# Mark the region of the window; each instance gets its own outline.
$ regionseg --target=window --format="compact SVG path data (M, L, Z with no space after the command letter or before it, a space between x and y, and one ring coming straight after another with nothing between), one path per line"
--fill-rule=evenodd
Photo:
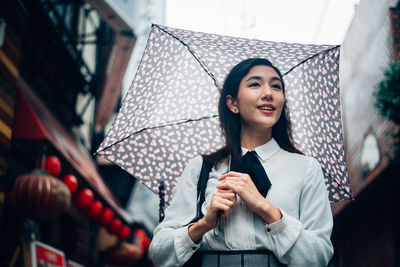
M371 130L366 136L364 139L361 150L361 154L360 163L362 171L362 176L364 177L374 169L379 163L381 159L379 147L377 139L375 135L374 135Z

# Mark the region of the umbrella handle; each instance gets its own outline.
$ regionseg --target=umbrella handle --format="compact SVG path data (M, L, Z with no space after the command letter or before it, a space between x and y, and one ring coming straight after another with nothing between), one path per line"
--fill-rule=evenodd
M221 231L220 225L219 221L220 223L220 217L222 213L222 211L218 211L218 213L216 223L214 228L213 231L214 236L217 237L219 236Z
M165 216L164 210L165 206L165 188L164 183L165 182L161 181L159 183L159 193L158 191L159 197L159 222L162 222Z

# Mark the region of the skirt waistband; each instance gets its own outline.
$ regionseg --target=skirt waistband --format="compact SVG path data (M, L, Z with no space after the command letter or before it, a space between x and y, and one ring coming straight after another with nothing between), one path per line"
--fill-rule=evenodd
M200 254L205 255L228 255L247 254L273 254L272 251L265 249L262 249L258 250L202 250L198 251Z
M225 267L223 266L232 267L252 267L256 266L281 267L286 265L281 264L272 252L268 250L238 250L236 251L201 251L202 267Z

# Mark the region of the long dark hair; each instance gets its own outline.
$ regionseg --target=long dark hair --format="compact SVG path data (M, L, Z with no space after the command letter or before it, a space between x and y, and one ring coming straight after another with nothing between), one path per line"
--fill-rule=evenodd
M279 76L282 82L282 90L285 95L285 87L281 73L278 68L273 65L269 60L262 58L250 58L241 62L234 67L226 77L220 97L218 107L219 117L221 129L226 141L226 145L222 148L213 153L207 155L203 155L203 159L216 165L218 165L224 159L231 155L231 166L233 170L235 170L241 155L241 140L240 136L241 128L240 115L232 113L226 103L226 99L227 95L231 95L233 98L237 98L240 84L242 80L254 66L263 65L273 68ZM272 128L272 136L276 141L280 147L287 151L302 154L304 154L295 147L292 135L292 129L287 106L285 99L281 115L278 121Z

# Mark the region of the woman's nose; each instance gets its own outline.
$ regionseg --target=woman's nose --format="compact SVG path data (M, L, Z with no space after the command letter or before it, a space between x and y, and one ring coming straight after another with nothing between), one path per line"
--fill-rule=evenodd
M271 100L272 98L272 89L269 85L265 85L263 88L262 93L262 99Z

